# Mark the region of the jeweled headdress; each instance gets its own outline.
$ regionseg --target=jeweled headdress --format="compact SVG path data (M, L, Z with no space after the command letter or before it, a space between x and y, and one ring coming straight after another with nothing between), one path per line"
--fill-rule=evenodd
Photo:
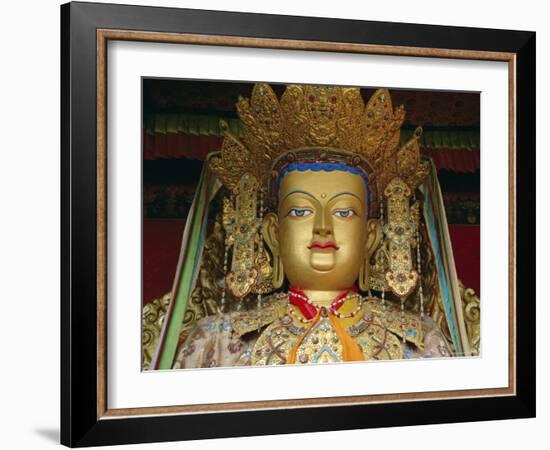
M417 285L418 273L413 269L411 247L411 241L418 229L418 211L410 208L410 198L429 170L427 163L421 161L418 143L422 130L418 127L410 140L400 146L400 130L406 114L402 105L394 109L388 89L378 89L365 105L359 88L289 85L280 100L268 84L255 84L250 99L238 98L237 111L242 124L242 134L239 139L222 123L224 138L220 154L209 159L210 168L232 194L232 198L226 198L224 202L224 226L226 233L226 253L225 258L226 286L235 298L243 298L251 292L262 294L271 291L269 256L264 248L261 233L261 224L265 205L275 206L279 179L289 165L304 164L335 164L352 168L360 172L368 182L370 198L369 208L371 217L383 214L384 203L387 203L387 223L383 229L388 242L385 254L378 257L388 260L388 266L382 275L380 290L388 287L400 298L406 297ZM230 271L227 266L230 247L232 254Z

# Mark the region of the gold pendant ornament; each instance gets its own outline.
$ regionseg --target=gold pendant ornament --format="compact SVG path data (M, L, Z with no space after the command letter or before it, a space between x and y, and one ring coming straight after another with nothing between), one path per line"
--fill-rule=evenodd
M385 274L386 281L392 292L402 299L406 298L415 288L418 282L418 273L413 268L412 262L411 241L413 236L416 232L416 225L412 219L409 203L411 195L411 190L401 178L396 177L389 183L384 192L384 196L387 197L387 208L388 222L383 228L389 242L389 271Z
M226 285L231 294L238 299L244 298L251 290L256 281L258 274L255 255L255 238L260 225L257 215L257 202L258 184L255 178L245 173L239 182L235 191L235 206L228 198L224 199L224 216L223 221L227 235L226 244L228 248L233 248L231 270L226 276Z

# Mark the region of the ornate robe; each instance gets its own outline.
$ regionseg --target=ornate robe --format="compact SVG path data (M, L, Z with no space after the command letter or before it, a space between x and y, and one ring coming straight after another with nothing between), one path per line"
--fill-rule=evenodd
M263 300L260 311L233 312L223 315L209 316L199 321L197 325L177 351L174 368L187 368L262 365L323 363L352 361L402 359L452 356L447 343L434 321L426 316L421 320L418 315L407 312L402 313L398 307L388 302L384 305L377 299L362 299L355 297L345 301L339 307L337 313L331 309L320 308L312 318L300 305L289 303L289 294L275 294Z

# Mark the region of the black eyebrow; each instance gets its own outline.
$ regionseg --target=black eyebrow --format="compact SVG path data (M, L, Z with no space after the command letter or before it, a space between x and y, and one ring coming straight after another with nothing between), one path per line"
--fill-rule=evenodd
M356 198L360 201L362 200L355 194L350 192L341 192L336 194L329 199L329 201L331 201L335 198L342 195L350 195Z
M284 198L281 200L281 204L288 196L290 196L291 194L298 193L304 194L312 198L317 201L319 201L313 195L305 191L301 190L293 190L286 194Z

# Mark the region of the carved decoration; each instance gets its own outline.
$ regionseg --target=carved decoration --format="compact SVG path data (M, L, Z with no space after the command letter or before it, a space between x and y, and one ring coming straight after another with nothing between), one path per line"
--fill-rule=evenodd
M388 222L383 229L388 241L389 255L389 269L385 274L386 282L394 294L401 298L405 298L416 288L418 280L418 272L413 269L411 247L411 240L416 231L416 226L412 219L409 203L411 194L411 190L401 178L394 178L385 189L384 194L387 198Z
M243 126L241 140L231 133L226 124L222 123L224 139L220 155L210 158L210 168L231 191L235 190L242 176L247 173L257 179L261 189L267 190L270 171L275 161L290 152L307 147L325 147L349 152L365 161L376 172L376 182L381 192L394 176L399 176L414 190L428 172L428 165L420 159L420 150L417 142L423 130L419 127L412 137L403 147L399 147L401 126L406 115L403 106L394 109L388 89L378 89L365 106L359 88L329 87L302 85L289 85L279 101L269 84L261 83L255 85L250 99L239 98L237 106L238 114Z
M160 333L170 299L170 294L168 293L162 297L154 300L143 307L142 314L142 367L144 370L148 370L153 356L157 346Z
M255 263L255 249L258 231L261 224L257 216L257 206L258 184L255 178L246 173L240 180L235 191L235 206L227 197L224 201L223 221L226 232L226 245L227 249L233 248L231 269L226 278L227 287L236 299L242 299L250 292L255 283L258 273L258 269Z

